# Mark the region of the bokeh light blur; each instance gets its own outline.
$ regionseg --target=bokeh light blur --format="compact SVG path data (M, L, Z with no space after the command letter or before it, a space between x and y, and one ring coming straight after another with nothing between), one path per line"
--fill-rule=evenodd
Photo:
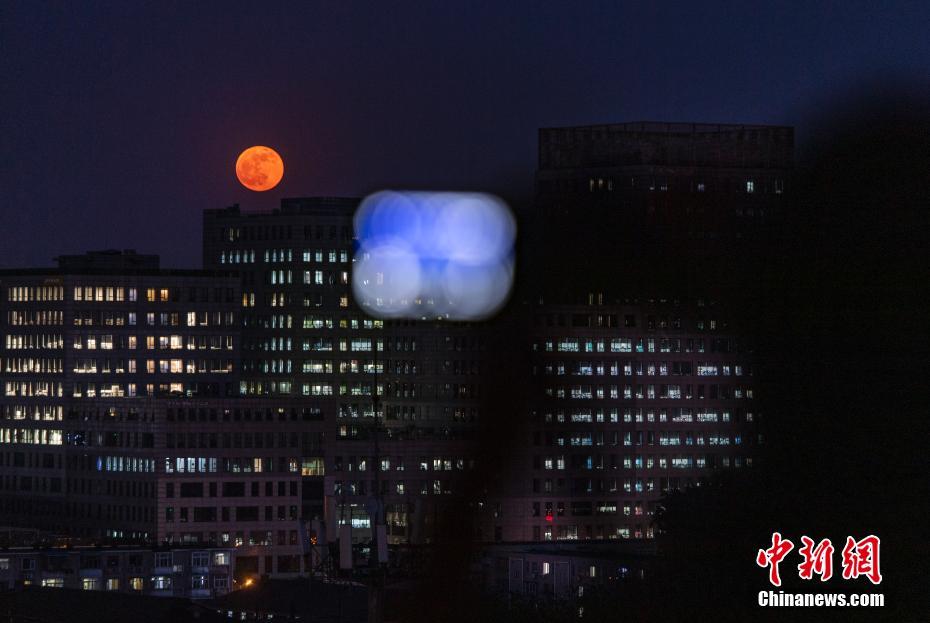
M357 210L354 223L358 244L353 263L353 290L357 303L371 315L386 318L480 320L492 315L505 303L513 282L516 225L508 206L496 196L481 193L405 191L381 191L365 198Z

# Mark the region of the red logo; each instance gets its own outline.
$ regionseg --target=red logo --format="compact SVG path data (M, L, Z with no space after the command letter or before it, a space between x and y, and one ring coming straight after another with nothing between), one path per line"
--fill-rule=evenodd
M864 574L873 584L879 584L882 580L879 565L879 557L880 539L872 534L856 542L852 537L848 535L846 544L842 552L843 566L843 571L842 575L844 579L854 579Z
M798 553L805 559L798 566L800 579L811 580L814 574L820 575L821 581L827 581L832 577L833 573L832 557L834 549L830 539L824 539L814 547L814 541L805 535L800 538L803 544Z
M842 576L844 580L855 579L862 575L877 586L882 580L880 569L880 540L878 536L870 535L858 541L851 536L847 537L845 546L842 551ZM802 545L798 551L803 560L797 565L799 577L804 580L810 580L818 574L822 583L833 577L833 556L835 549L829 538L823 539L818 543L808 536L801 536ZM769 569L769 581L774 586L781 586L781 577L779 571L779 565L794 548L794 543L788 539L784 539L779 532L773 532L771 548L758 550L755 563L760 567Z
M759 567L770 567L769 572L769 582L775 586L780 586L781 582L778 565L787 554L794 548L794 544L789 540L783 540L780 533L776 532L772 534L772 545L769 549L765 550L760 549L757 554L756 562Z

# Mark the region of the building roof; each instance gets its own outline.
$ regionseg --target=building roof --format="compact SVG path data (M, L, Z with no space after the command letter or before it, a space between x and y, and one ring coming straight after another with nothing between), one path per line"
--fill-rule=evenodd
M281 198L280 207L272 210L258 210L250 211L242 210L238 203L225 208L204 210L204 214L219 218L234 218L238 217L255 218L288 215L330 215L354 210L361 202L361 198L349 197L296 197L292 198Z
M777 129L794 131L793 126L758 124L688 122L667 122L642 120L638 121L615 123L589 124L569 126L553 126L540 128L540 131L585 129L614 131L619 132L657 133L707 133L730 132L742 130L770 130Z

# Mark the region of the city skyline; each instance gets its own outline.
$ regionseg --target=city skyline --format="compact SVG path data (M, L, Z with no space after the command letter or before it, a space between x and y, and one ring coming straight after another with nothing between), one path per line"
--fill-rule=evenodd
M15 623L192 620L422 621L729 620L905 621L930 613L925 536L927 418L924 413L930 335L921 322L930 300L930 37L930 5L905 2L785 3L451 2L134 2L28 3L0 0L0 119L0 610ZM825 601L826 609L782 611L792 603Z
M445 200L369 205L369 217L388 233L357 217L359 199L316 197L283 199L274 211L243 211L237 206L203 210L202 269L162 270L158 257L116 250L58 257L58 269L0 270L2 416L0 462L5 469L0 520L41 529L46 542L200 548L233 547L232 564L215 578L198 572L189 579L193 596L213 596L261 577L334 576L335 559L316 569L303 555L311 529L320 543L365 544L383 526L379 540L394 548L433 546L459 534L464 545L597 543L609 557L656 548L655 522L665 496L710 482L718 473L751 473L760 443L753 347L726 302L716 301L705 279L687 292L644 270L647 283L625 284L560 255L542 259L554 244L587 245L596 265L611 262L614 251L647 257L677 246L698 267L717 256L715 240L765 242L792 192L793 128L777 126L628 123L546 129L540 133L538 200L553 226L542 240L528 232L525 264L570 277L571 288L550 288L530 278L497 317L465 322L428 311L452 303L452 293L352 295L356 280L389 281L391 266L359 271L371 252L359 240L407 240L428 254L430 235L467 262L463 240L490 245L496 236L462 231L475 222L458 219L452 233L410 224L411 212L428 221L429 206L480 213L488 204ZM187 595L158 564L151 579L124 578L133 591ZM569 558L552 577L526 580L532 588L564 598L570 593ZM630 236L607 235L600 244L587 232L599 223ZM403 317L381 317L380 306L403 304ZM573 226L566 204L591 215ZM64 586L64 579L54 575L47 586ZM85 590L103 588L89 576ZM576 581L596 583L597 571Z
M917 80L930 59L930 48L919 30L927 15L920 6L902 3L876 11L830 10L827 6L651 7L593 4L569 8L558 4L493 6L458 3L393 9L389 20L379 7L303 5L296 11L259 11L246 5L144 5L64 7L33 3L7 6L0 32L5 45L0 70L16 79L3 106L9 123L0 143L5 166L0 175L7 226L0 234L0 267L50 265L52 255L29 242L41 232L56 255L117 246L132 238L140 252L159 253L171 266L196 265L197 213L239 202L245 209L271 209L277 197L363 195L385 188L495 191L522 209L532 196L535 128L633 119L784 124L797 126L801 142L816 119L860 88L882 90L883 80ZM277 145L290 168L274 197L260 197L239 188L232 170L237 153L252 144ZM260 43L262 54L237 51L226 44L232 38ZM47 232L49 220L65 225Z

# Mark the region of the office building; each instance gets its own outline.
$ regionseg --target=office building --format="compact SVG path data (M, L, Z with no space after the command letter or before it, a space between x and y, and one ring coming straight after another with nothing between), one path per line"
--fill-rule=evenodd
M534 241L528 246L536 270L526 276L535 280L534 288L566 299L572 289L587 293L621 288L643 291L655 287L658 282L678 291L696 284L721 288L737 282L750 262L760 259L760 246L778 234L778 225L787 207L793 163L794 133L791 127L751 125L639 122L539 129L536 205L526 230Z
M650 539L656 535L653 520L661 498L670 492L705 483L718 471L751 468L761 414L755 405L753 350L723 305L713 300L595 300L589 305L527 305L528 341L532 363L527 375L531 390L527 406L528 423L516 441L501 499L488 519L496 541L550 541Z
M270 212L244 212L237 206L204 212L204 268L235 271L242 277L243 359L240 394L244 396L293 396L320 408L326 431L326 519L334 539L336 524L352 524L354 540L369 539L373 504L378 486L384 505L389 542L429 542L442 513L443 501L455 495L472 467L470 434L479 416L480 335L471 325L438 321L382 320L369 317L354 304L351 287L354 232L352 219L358 200L337 198L282 199L280 208ZM376 386L381 419L376 452L373 401Z
M101 487L123 486L108 480L93 486L78 474L100 471L84 449L89 445L127 449L127 455L117 458L120 471L138 475L155 473L154 458L145 455L155 446L154 431L143 418L145 412L130 406L142 397L171 396L218 396L234 394L239 331L237 310L229 308L239 290L237 279L198 271L160 270L157 256L141 256L131 252L102 252L58 258L58 268L0 271L0 321L3 395L0 399L3 421L0 433L3 499L0 508L11 525L27 524L55 531L83 531L74 521L74 508L80 508L89 529L96 529L100 519L118 517L126 522L128 537L149 538L153 535L138 527L154 520L154 509L143 502L155 495L143 478L129 477L124 493L138 502L117 508L106 504ZM99 401L125 401L127 405L119 419L126 424L90 433L87 421L116 421L116 416Z
M182 597L192 599L205 599L219 597L236 588L232 568L233 550L226 548L75 547L67 549L37 550L33 548L10 548L0 553L0 588L10 590L29 586L123 593L164 597Z
M301 572L301 519L322 518L323 427L320 409L307 402L269 397L239 399L240 279L227 273L192 270L160 270L157 257L124 252L100 252L60 258L58 269L3 270L0 274L2 341L2 422L0 426L0 463L2 470L0 511L4 525L37 528L47 542L210 544L237 548L242 572L287 574Z
M774 126L636 122L540 130L536 204L523 230L530 238L524 258L518 315L531 381L525 409L527 424L520 429L508 470L481 523L484 540L530 542L653 538L655 510L666 493L702 484L722 470L747 470L753 463L762 415L756 405L753 349L742 313L740 289L776 239L790 189L793 160L793 128Z

